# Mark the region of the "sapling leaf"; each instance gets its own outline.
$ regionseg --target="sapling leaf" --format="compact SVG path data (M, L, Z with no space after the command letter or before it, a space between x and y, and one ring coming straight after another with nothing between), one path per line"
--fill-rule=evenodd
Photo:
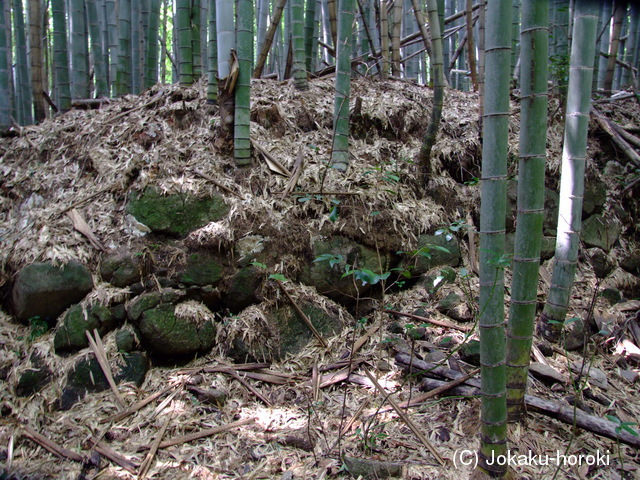
M271 279L280 281L284 283L288 281L288 280L284 275L276 273L277 274L270 274L268 278Z

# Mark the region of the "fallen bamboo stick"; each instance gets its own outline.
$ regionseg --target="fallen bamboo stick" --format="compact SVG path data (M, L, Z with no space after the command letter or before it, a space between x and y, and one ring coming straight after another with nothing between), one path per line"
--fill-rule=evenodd
M385 399L393 408L420 441L433 455L441 466L445 466L445 461L435 448L422 433L421 431L409 417L396 403L388 392L384 389L380 385L373 375L366 369L363 369L366 375L384 397Z
M284 284L279 280L275 281L288 299L295 310L301 318L311 331L312 333L325 348L330 347L326 341L318 331L307 316L302 310L291 296L284 286Z
M428 318L412 314L402 312L394 310L384 309L383 312L398 316L408 317L413 319L426 322L440 327L449 328L464 332L468 332L472 330L472 327L466 326L462 326L454 324L450 322L442 321Z
M100 366L121 410L125 408L126 404L117 387L114 380L103 345L98 332L95 328L92 334L95 336L95 340L89 331L85 331L86 336Z
M73 461L80 462L84 462L84 457L77 453L63 447L46 437L40 434L27 425L23 425L22 428L24 432L25 436L38 444L50 452L60 457L66 458Z

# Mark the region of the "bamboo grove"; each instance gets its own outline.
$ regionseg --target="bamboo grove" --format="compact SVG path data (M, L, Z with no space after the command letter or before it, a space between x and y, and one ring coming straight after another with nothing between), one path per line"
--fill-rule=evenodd
M206 82L208 104L218 105L222 127L231 140L237 168L251 166L250 109L252 78L291 80L295 89L304 92L313 78L334 75L335 95L331 166L340 173L349 169L349 124L350 80L354 75L414 82L433 89L434 100L422 146L415 156L426 182L432 148L437 138L446 88L479 92L482 145L479 332L481 342L482 390L480 465L496 478L506 474L504 466L489 465L488 459L507 452L507 422L522 419L531 345L534 331L544 203L548 95L556 95L566 107L565 131L556 253L551 290L537 328L543 336L556 341L570 301L577 261L586 157L587 128L592 97L639 86L639 3L616 0L345 0L177 0L173 4L165 0L27 0L0 0L0 129L3 133L98 99L139 93L159 82L185 85ZM509 315L505 319L504 272L507 161L510 97L516 89L521 108L516 231Z

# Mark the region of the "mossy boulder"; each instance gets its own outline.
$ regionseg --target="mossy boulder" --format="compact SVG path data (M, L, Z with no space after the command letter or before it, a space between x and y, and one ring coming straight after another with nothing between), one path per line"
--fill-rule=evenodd
M189 301L181 304L163 303L154 308L144 311L140 320L139 328L143 344L156 354L174 357L190 355L210 349L215 341L216 331L213 314L204 305L197 302Z
M15 390L18 397L26 397L34 394L40 391L49 384L53 377L53 373L46 363L42 355L37 352L33 352L29 359L29 365L22 373L18 379Z
M317 238L312 245L312 259L303 269L299 280L305 284L316 288L318 292L340 303L353 303L357 297L367 293L371 288L371 281L354 279L351 275L343 277L346 267L361 271L369 271L378 275L386 273L391 265L390 255L375 250L344 237L337 236L332 238Z
M264 272L256 267L249 266L240 269L232 276L230 280L226 297L227 307L233 312L238 312L251 305L259 302L258 291L264 279Z
M409 268L412 276L419 276L424 274L435 267L446 266L455 267L459 265L461 257L461 253L459 243L455 236L449 236L448 239L446 234L439 235L423 234L418 237L417 252L404 262L405 268Z
M220 195L214 195L198 198L188 194L161 195L155 188L147 188L143 191L133 192L127 207L128 212L154 232L162 233L174 236L183 237L190 232L199 228L211 222L219 220L229 213L229 208Z
M128 319L135 324L138 323L143 313L148 310L156 307L161 303L175 303L186 297L186 292L182 290L170 288L164 288L160 291L156 291L144 293L136 297L127 304L126 308Z
M67 373L67 380L61 396L56 403L56 407L60 410L68 410L90 392L96 392L103 391L109 388L108 382L95 356L92 354L78 359ZM115 364L110 367L116 384L128 382L141 387L149 367L148 357L142 352L136 352L118 355Z
M556 236L558 214L559 210L559 197L558 193L548 188L544 188L544 207L545 211L543 221L543 232L545 235ZM507 188L507 197L508 201L506 219L506 228L507 232L514 232L517 208L518 184L517 180L509 180ZM535 188L531 188L529 193L533 195L540 195L539 191Z
M583 214L584 218L592 214L603 207L607 198L607 186L599 177L595 176L586 181L583 199Z
M117 325L112 313L108 308L102 305L96 305L85 309L82 305L75 305L67 311L61 324L56 331L54 339L54 349L58 352L83 349L89 345L86 335L87 331L91 332L96 328L101 336L114 329Z
M541 240L540 255L540 260L542 261L547 260L553 257L555 253L556 238L551 236L543 235ZM507 233L505 236L505 254L514 254L515 233Z
M184 271L178 274L178 280L185 285L190 286L194 286L216 285L221 281L223 269L222 259L218 256L205 252L194 252L187 255L187 262Z
M279 349L280 358L285 358L287 354L294 354L300 352L314 337L310 329L293 307L287 305L276 310L269 315L270 320L276 328L279 334ZM302 301L299 305L301 309L322 336L327 337L336 334L344 327L337 313L328 311L308 301Z
M17 276L13 287L12 296L15 318L22 322L37 316L51 324L55 324L57 317L70 306L82 300L93 288L92 276L86 267L78 262L73 261L61 266L56 266L50 263L33 263L21 269Z
M585 220L582 225L581 235L581 239L588 247L599 247L605 252L609 252L621 234L621 227L619 223L608 217L599 214L595 214Z
M459 351L460 359L465 362L475 366L480 366L480 342L476 340L471 340L460 347Z
M100 272L102 279L116 287L123 288L140 281L142 267L141 256L119 251L115 251L105 256L102 260L100 266Z

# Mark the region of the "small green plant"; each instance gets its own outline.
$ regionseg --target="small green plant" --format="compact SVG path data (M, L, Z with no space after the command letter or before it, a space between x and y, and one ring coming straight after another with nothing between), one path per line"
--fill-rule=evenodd
M465 230L469 227L465 220L458 220L453 222L449 225L436 230L435 234L436 236L441 235L445 235L446 241L451 241L453 237L454 237L456 233L461 232Z
M370 452L376 450L378 443L388 437L388 434L381 432L374 433L370 431L376 426L369 428L362 428L358 427L356 430L356 436L360 437L363 447L366 452Z
M35 340L49 331L49 326L46 320L42 319L38 316L34 316L28 320L29 328L30 328L28 338L29 344Z

